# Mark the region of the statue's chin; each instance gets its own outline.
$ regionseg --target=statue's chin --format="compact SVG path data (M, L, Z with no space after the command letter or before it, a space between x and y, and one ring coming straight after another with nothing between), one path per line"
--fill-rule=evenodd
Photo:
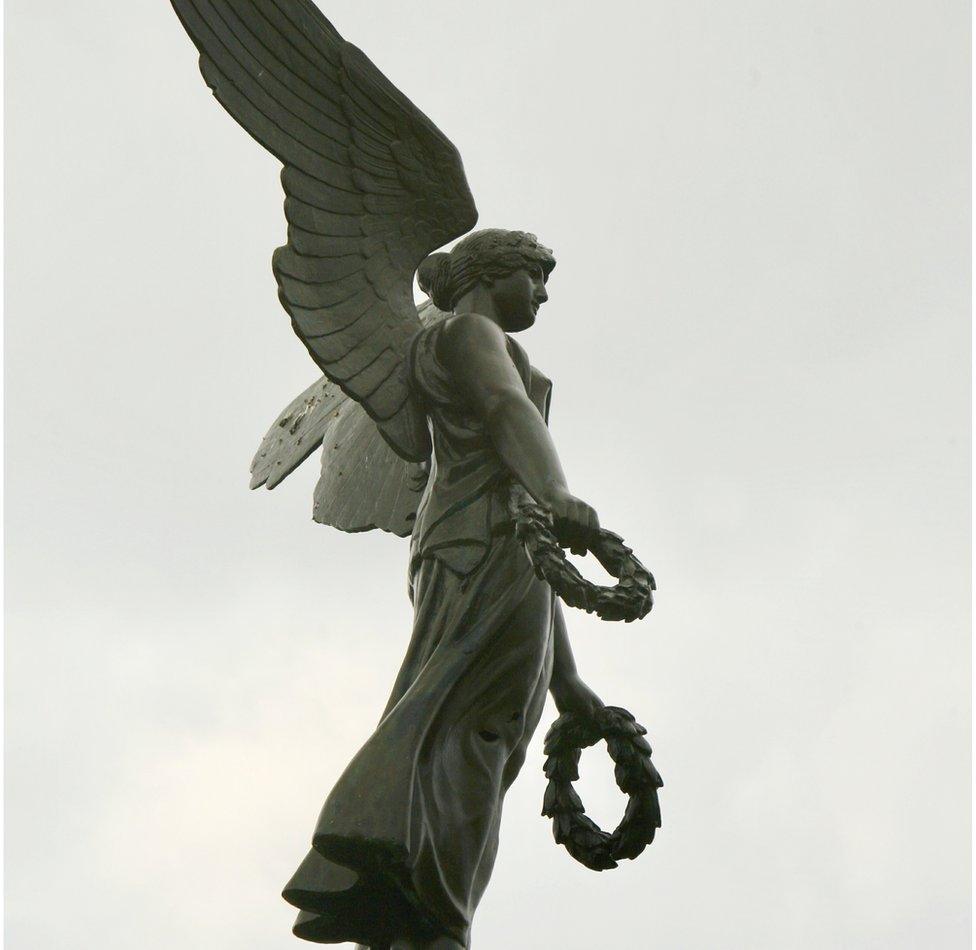
M524 313L513 316L508 320L505 329L508 332L518 332L529 328L534 325L536 318L536 314L530 310L528 313Z

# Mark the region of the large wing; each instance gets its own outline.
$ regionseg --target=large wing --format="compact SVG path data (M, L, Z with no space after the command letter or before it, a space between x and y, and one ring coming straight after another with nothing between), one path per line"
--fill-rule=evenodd
M358 48L346 42L309 0L170 0L200 54L201 73L221 104L253 137L281 160L289 243L277 250L272 261L280 297L297 333L324 374L364 408L399 455L414 461L428 457L430 444L425 418L412 399L402 366L410 340L419 327L411 290L414 272L425 255L472 229L478 217L457 150L426 116L401 94Z
M351 533L378 528L402 537L410 534L426 476L422 467L400 459L380 436L378 428L355 401L349 399L325 377L320 379L287 405L269 429L251 463L251 489L265 485L272 490L322 444L321 475L314 492L313 520ZM426 327L449 316L427 300L417 309L421 323Z

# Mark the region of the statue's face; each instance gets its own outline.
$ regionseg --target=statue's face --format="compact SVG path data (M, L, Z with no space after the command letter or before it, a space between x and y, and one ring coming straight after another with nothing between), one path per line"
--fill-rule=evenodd
M546 288L546 276L540 264L532 263L503 277L494 279L488 286L496 307L496 312L503 318L503 329L509 332L516 332L532 326L535 321L538 310L548 299Z

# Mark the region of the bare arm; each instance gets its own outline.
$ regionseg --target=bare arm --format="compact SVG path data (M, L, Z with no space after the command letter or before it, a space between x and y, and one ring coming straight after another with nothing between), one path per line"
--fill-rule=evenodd
M474 413L484 421L487 433L501 460L538 503L550 509L558 521L583 534L598 530L599 522L596 513L590 506L571 495L553 441L543 418L528 396L508 352L504 332L488 318L475 314L465 314L451 319L444 329L438 356L453 378L464 400Z
M550 691L560 713L572 711L587 714L604 705L598 696L584 684L578 674L570 644L566 625L560 603L556 599L554 621L554 650L552 675L550 683Z

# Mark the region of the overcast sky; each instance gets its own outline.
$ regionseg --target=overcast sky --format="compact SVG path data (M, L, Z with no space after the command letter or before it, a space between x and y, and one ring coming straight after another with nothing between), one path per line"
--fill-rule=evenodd
M559 258L539 325L521 338L536 364L555 380L552 427L572 486L658 575L658 607L641 625L608 625L571 610L570 631L582 674L607 702L629 707L648 727L663 778L664 829L642 858L597 876L554 845L542 807L541 736L554 714L551 705L506 806L498 865L473 927L476 948L656 947L671 950L959 949L969 946L969 8L962 0L700 0L485 3L330 0L324 10L459 146L484 225L534 230ZM382 710L409 636L405 542L378 533L348 537L310 521L316 460L271 493L247 491L249 458L280 409L318 375L277 304L269 256L285 235L276 163L223 113L198 76L195 51L164 0L8 0L6 157L7 945L11 950L285 950L298 947L280 890L304 852L323 798ZM589 751L579 786L592 816L611 828L624 809L604 750Z

